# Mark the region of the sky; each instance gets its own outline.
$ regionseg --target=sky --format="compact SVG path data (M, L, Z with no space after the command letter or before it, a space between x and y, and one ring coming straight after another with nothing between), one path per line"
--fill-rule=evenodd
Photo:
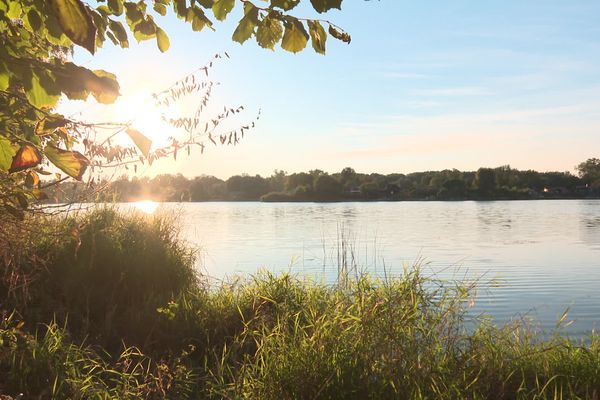
M246 106L242 120L252 120L261 109L258 125L235 147L208 146L204 153L161 161L139 170L139 174L181 173L186 176L213 175L222 178L241 173L269 175L276 169L290 173L318 169L333 173L349 166L360 172L399 173L448 169L472 170L509 164L513 168L573 172L577 164L600 153L600 2L552 0L459 1L344 0L342 8L320 16L336 23L352 35L351 45L328 38L326 56L318 55L310 47L295 55L277 47L275 51L262 49L251 39L242 46L230 39L242 11L239 3L224 23L215 23L216 31L193 32L189 25L173 16L155 19L168 33L172 47L164 54L159 52L154 41L137 43L131 38L131 49L124 50L108 44L94 56L78 50L74 59L88 68L102 68L118 75L122 96L115 108L99 105L92 101L62 103L62 111L89 120L133 119L143 133L158 142L168 134L151 122L157 111L150 107L140 108L150 94L161 90L186 74L207 63L215 53L227 52L232 58L216 65L212 77L220 82L213 98L215 106ZM303 17L318 16L307 6L295 8L291 14Z

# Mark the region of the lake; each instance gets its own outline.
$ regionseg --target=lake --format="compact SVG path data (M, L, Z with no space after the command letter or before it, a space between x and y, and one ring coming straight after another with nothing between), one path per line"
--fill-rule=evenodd
M574 321L564 332L580 336L595 328L600 321L600 200L547 200L542 201L438 202L248 203L229 202L162 204L159 208L177 212L181 218L184 239L202 249L198 267L205 273L219 280L237 274L252 274L261 269L306 274L329 283L337 278L340 237L348 245L360 270L382 275L401 274L404 266L420 263L425 274L447 279L470 281L478 279L479 283L473 315L485 312L501 323L517 317L532 320L534 329L551 330L565 310L570 306L569 319Z

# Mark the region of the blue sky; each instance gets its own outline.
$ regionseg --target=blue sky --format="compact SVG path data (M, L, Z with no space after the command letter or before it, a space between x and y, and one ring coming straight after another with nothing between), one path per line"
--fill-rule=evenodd
M336 172L349 165L360 172L407 172L453 168L468 170L507 164L522 169L573 171L575 164L600 153L600 1L425 1L415 2L392 0L373 1L345 0L341 11L331 12L324 16L352 33L350 46L329 38L327 56L316 55L311 48L295 55L278 48L274 52L262 49L251 40L242 46L229 40L242 9L239 4L225 23L216 24L216 31L191 32L191 27L173 17L156 20L169 34L172 48L162 55L153 41L134 44L126 51L108 45L95 56L77 52L76 60L89 67L115 71L121 83L124 109L141 95L158 90L208 61L214 53L228 51L232 59L217 66L214 76L222 83L215 95L216 104L246 105L249 120L260 107L263 113L258 126L236 147L209 147L203 156L193 151L191 157L163 161L140 171L145 174L180 172L187 176L205 174L223 177L241 173L269 175L275 168L291 172L314 169ZM107 109L91 102L67 104L63 107L70 112L81 110L85 118L113 118ZM296 16L315 16L308 7L294 9ZM162 132L143 132L154 138L161 136Z

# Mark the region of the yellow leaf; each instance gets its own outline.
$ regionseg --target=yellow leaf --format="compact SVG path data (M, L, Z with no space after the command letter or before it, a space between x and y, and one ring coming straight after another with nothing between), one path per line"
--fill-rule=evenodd
M80 181L90 161L82 154L76 151L70 151L57 148L53 146L47 146L44 151L45 154L50 161L57 167L70 176Z
M18 172L26 169L34 167L41 163L42 156L38 149L34 145L26 144L21 146L13 158L9 172L10 173Z

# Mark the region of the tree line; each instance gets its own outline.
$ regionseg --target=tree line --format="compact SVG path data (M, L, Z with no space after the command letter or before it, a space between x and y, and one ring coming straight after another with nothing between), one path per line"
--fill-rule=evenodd
M165 174L154 177L130 177L124 176L109 182L98 182L90 185L79 182L65 183L56 186L50 196L56 202L80 201L93 196L92 200L103 202L125 202L147 199L168 202L233 201L303 201L452 200L527 199L546 198L575 198L596 197L600 195L600 159L588 159L577 167L578 175L567 172L540 172L532 170L518 170L507 165L494 168L480 168L475 171L450 170L384 174L374 173L360 173L349 167L332 174L317 169L306 172L293 173L277 170L269 177L245 174L233 176L225 180L206 175L188 178L180 174L174 175Z

